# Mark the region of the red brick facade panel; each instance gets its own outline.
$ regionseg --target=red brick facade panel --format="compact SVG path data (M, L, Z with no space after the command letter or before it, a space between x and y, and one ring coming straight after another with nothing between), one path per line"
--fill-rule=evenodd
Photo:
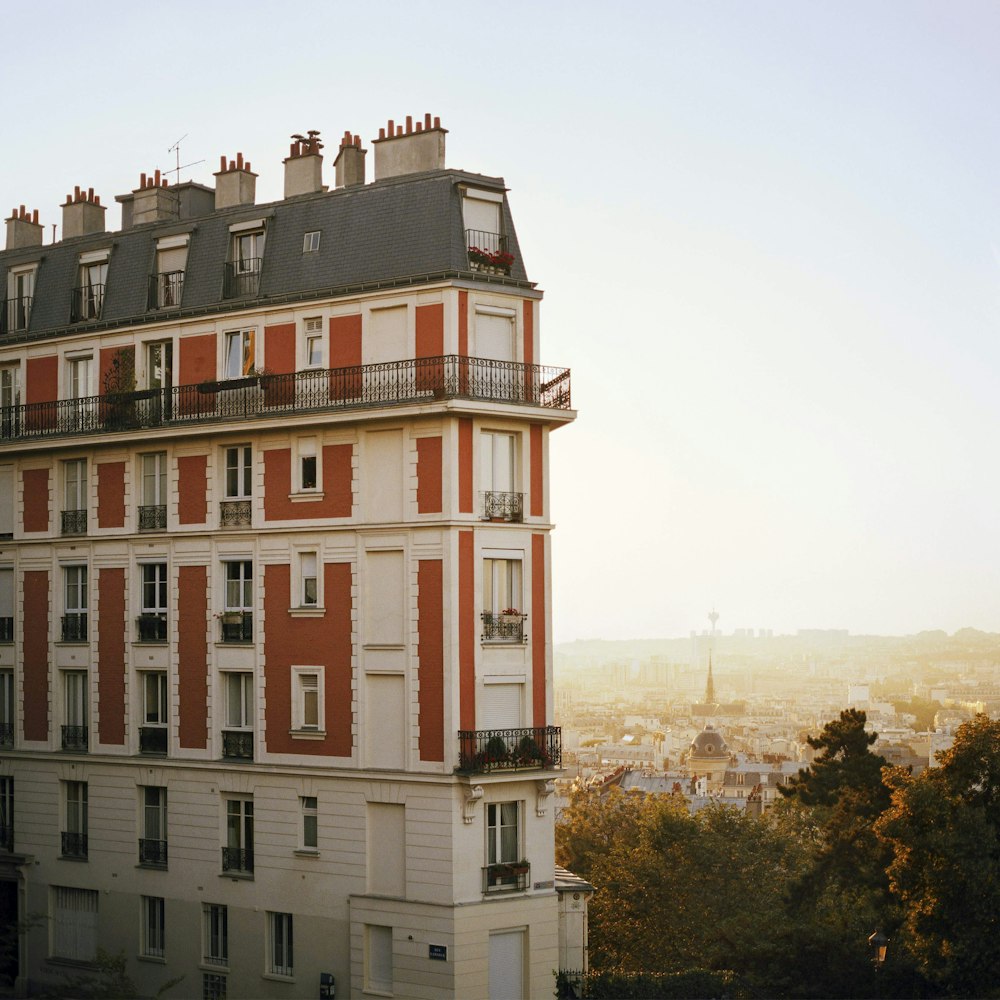
M49 575L47 571L25 571L23 585L23 676L22 680L23 700L23 732L25 741L46 741L49 735L48 716L49 675Z
M26 363L25 382L25 402L30 406L25 415L25 425L28 430L37 430L55 427L57 418L57 406L44 405L58 400L58 359L56 356L29 358Z
M32 469L23 471L23 528L25 532L45 532L49 530L49 479L50 471L46 469Z
M443 565L441 560L418 560L418 600L419 756L422 761L444 761L444 656L443 651L444 635L443 612Z
M98 573L98 677L99 723L98 739L101 744L125 745L125 669L126 661L125 638L127 627L125 619L125 568L101 568Z
M545 594L545 535L535 534L532 538L531 561L532 582L531 629L533 726L539 727L547 725L546 682L546 617Z
M96 466L97 472L98 507L98 527L103 528L122 528L125 523L125 462L115 462L113 463L100 463Z
M353 504L353 444L326 445L322 449L322 496L312 500L291 500L292 484L292 453L290 449L272 449L264 452L264 502L265 520L314 520L320 518L338 518L351 516Z
M178 524L206 524L208 515L207 498L207 455L178 457Z
M417 439L417 504L419 513L442 513L442 437L436 436Z
M525 364L534 364L535 349L534 338L534 304L532 300L523 300L523 359Z
M475 682L475 650L478 616L475 601L474 533L470 530L459 532L458 564L459 674L460 729L471 730L476 729Z
M543 517L544 505L543 446L543 429L541 425L531 425L529 434L530 450L530 516Z
M206 566L180 566L178 574L178 649L179 719L178 731L180 747L188 749L205 749L207 745L208 655L207 628L208 606L207 592L208 572Z
M464 513L473 513L473 421L468 418L459 418L458 423L458 470L459 512Z

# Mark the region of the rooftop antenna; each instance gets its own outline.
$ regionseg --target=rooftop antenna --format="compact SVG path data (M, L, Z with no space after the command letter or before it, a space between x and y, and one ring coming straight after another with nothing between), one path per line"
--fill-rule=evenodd
M176 141L167 151L168 153L175 152L175 160L176 166L171 170L164 171L165 174L172 173L176 173L175 184L180 183L180 171L185 168L206 162L202 159L181 165L180 160L180 146L182 141L187 138L188 134L185 134Z

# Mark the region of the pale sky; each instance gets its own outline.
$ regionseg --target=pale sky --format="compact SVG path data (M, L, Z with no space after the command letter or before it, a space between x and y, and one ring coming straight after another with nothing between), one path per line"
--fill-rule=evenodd
M262 3L36 3L5 6L0 78L9 111L0 164L0 212L23 203L50 227L72 186L93 187L105 203L136 186L140 172L174 166L168 147L183 134L182 163L205 159L182 176L210 184L220 154L245 153L258 173L258 202L279 199L289 134L319 128L332 150L345 128L361 135L366 148L386 119L431 112L448 128L448 166L505 176L527 273L542 287L542 362L572 368L577 422L551 439L555 640L670 636L706 627L706 611L717 605L720 628L835 628L884 633L971 626L1000 632L1000 336L1000 3L956 0L596 3Z

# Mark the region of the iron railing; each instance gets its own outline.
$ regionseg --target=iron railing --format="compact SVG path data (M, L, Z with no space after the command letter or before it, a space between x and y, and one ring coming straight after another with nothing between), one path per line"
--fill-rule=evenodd
M0 644L6 644L13 643L14 639L14 617L0 617Z
M470 269L509 276L513 258L508 252L508 241L506 236L494 232L469 229L465 231Z
M220 526L224 528L250 526L252 522L252 507L250 499L231 500L220 501Z
M86 534L87 530L88 512L85 508L77 510L65 510L61 511L61 534L66 535L73 535Z
M168 860L168 845L166 840L140 838L138 842L139 848L139 865L167 868Z
M253 612L241 611L229 611L223 613L220 619L221 631L220 641L224 643L247 643L253 641Z
M527 405L563 411L571 408L570 369L451 355L332 369L317 369L107 395L0 407L0 429L5 437L16 439L40 438L231 420L236 417L284 417L288 415L426 403L447 398Z
M252 873L254 869L254 853L252 848L222 847L222 870L226 872L233 872Z
M262 258L247 258L240 260L228 262L224 265L224 287L223 294L224 298L236 298L258 295L260 276L262 265Z
M181 270L149 275L148 297L147 308L151 310L161 308L180 307L182 298L185 272Z
M168 729L164 726L142 726L139 730L139 753L163 755L167 753L167 741Z
M530 879L530 865L526 862L517 862L507 863L501 862L482 867L484 893L519 891L527 889Z
M13 852L14 848L14 829L11 823L0 825L0 848L8 852Z
M140 531L146 531L165 530L167 526L167 506L163 505L140 505L138 509L138 527Z
M0 748L8 749L13 747L14 741L14 724L11 722L2 722L0 725Z
M88 857L88 835L84 833L61 831L61 853L64 858L85 859Z
M138 638L138 642L161 643L167 641L168 622L166 614L149 613L140 615L136 620Z
M8 333L28 329L33 298L32 296L15 296L5 300L4 307L0 316L1 333Z
M527 643L527 634L524 625L528 615L516 612L505 613L481 612L482 628L481 640L485 642L520 643Z
M227 978L224 974L208 973L202 973L202 989L201 1000L227 1000ZM222 964L228 964L228 960L221 963ZM209 958L205 961L211 961Z
M87 726L71 725L63 725L61 728L61 746L64 751L87 751L89 744L89 732Z
M555 726L470 731L465 729L458 732L459 746L459 763L457 771L465 773L483 773L500 770L545 769L556 769L561 767L562 759L561 728Z
M77 612L64 615L61 620L61 642L83 642L88 640L88 612Z
M229 759L252 760L254 755L254 735L252 731L238 730L224 730L222 734L223 742L223 757Z
M497 520L511 522L521 522L523 518L523 493L487 491L482 494L484 520Z
M78 286L72 290L71 316L71 322L78 322L86 320L95 320L100 318L105 294L105 283Z

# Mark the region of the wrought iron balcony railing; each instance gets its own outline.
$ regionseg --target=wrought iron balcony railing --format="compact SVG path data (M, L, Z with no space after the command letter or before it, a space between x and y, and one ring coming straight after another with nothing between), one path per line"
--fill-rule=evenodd
M148 531L165 530L167 526L167 505L141 505L138 509L138 527L140 531Z
M484 612L480 615L483 623L481 639L485 642L512 643L525 643L527 639L527 633L524 627L527 615L515 611L502 613Z
M168 845L166 840L140 838L138 842L139 848L139 864L144 866L166 868L168 863Z
M557 769L561 767L562 759L561 728L553 726L474 731L464 730L458 732L459 746L459 764L456 770L462 773L485 773L498 770Z
M227 759L252 760L254 755L254 735L252 731L240 730L224 730L222 734L223 742L223 757Z
M570 374L569 369L452 355L350 367L260 376L100 396L10 406L0 409L0 435L13 439L29 439L226 421L236 417L284 417L288 415L420 404L447 399L463 399L564 410L571 409Z
M61 853L64 858L85 859L88 857L88 835L83 833L62 831L61 836Z
M177 307L181 306L185 272L181 270L149 275L149 283L147 309L151 310L155 309Z
M33 296L15 296L5 300L4 307L0 316L0 332L7 333L26 330L29 325Z
M84 642L88 640L88 612L76 612L62 616L61 623L61 642Z
M0 722L0 748L5 749L9 749L13 747L14 741L14 726L13 722Z
M138 642L162 643L167 641L168 625L166 613L145 613L136 618Z
M253 612L241 611L228 611L222 613L220 620L221 632L220 641L224 643L248 643L253 641Z
M14 848L14 830L12 824L8 823L0 825L0 849L4 850L8 852L13 852Z
M495 232L467 229L465 233L470 269L509 276L513 258L508 252L508 241L506 236Z
M61 745L63 750L68 751L87 751L89 744L89 732L87 726L71 725L63 725L61 728Z
M235 298L251 296L256 296L258 292L262 265L262 258L248 258L225 263L223 294L225 298Z
M167 754L168 732L166 726L141 726L139 732L139 753L163 755Z
M61 535L74 535L87 534L88 511L85 509L79 509L77 510L65 510L61 511Z
M9 616L0 617L0 644L6 644L13 643L14 639L14 618Z
M495 520L511 522L521 522L523 518L523 493L487 491L482 494L483 512L482 516L484 520Z
M252 848L222 847L222 871L227 872L254 873L254 853Z
M105 294L105 283L77 287L72 290L71 317L71 322L78 322L86 320L95 320L100 318Z
M519 891L527 890L530 880L530 865L525 861L520 862L504 862L488 865L482 868L484 893Z
M250 499L230 499L220 501L220 524L222 528L251 526L252 521L252 507Z

